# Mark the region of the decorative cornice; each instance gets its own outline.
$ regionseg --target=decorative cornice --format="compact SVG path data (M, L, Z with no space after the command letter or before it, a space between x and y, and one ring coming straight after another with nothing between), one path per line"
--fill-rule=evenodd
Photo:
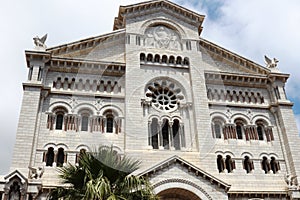
M152 1L144 2L130 5L126 6L120 6L119 10L118 17L115 18L114 23L113 30L117 30L123 28L125 28L126 24L126 18L129 17L134 17L144 15L148 13L157 12L158 9L164 10L163 11L175 16L178 18L188 22L189 23L198 26L198 30L199 34L199 36L202 30L202 24L204 20L205 16L194 12L172 2L165 0L154 0Z
M202 38L200 38L200 46L204 49L212 56L226 61L244 69L246 71L250 73L265 75L270 73L270 70L254 62L239 55L219 46L213 43Z
M47 64L48 68L49 66L49 71L69 72L76 73L81 72L79 73L94 74L100 74L110 76L121 76L125 74L125 67L126 69L125 63L111 62L97 61L82 59L73 59L57 57L52 57L50 61Z
M50 52L42 51L26 50L25 53L27 65L27 67L31 67L30 64L31 66L30 62L34 60L35 61L39 61L43 63L45 63L49 61L51 57L51 53Z
M206 84L226 85L237 86L242 86L260 88L266 88L269 80L267 76L266 75L262 75L256 74L258 75L249 74L245 74L231 73L215 71L205 71L205 78Z

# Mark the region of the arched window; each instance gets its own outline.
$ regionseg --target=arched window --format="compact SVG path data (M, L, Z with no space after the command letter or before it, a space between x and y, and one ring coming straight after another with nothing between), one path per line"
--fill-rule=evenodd
M88 131L89 117L88 115L83 115L81 121L81 131Z
M174 56L170 56L169 61L170 64L175 64L175 57Z
M147 56L147 60L148 62L152 62L153 60L153 55L152 54L148 54Z
M223 157L220 155L218 155L217 158L217 166L219 173L223 172L225 168Z
M184 127L183 123L180 123L179 119L175 119L171 122L170 123L168 119L163 119L163 121L159 122L157 118L153 118L148 124L149 136L148 143L150 147L151 145L153 149L162 149L179 150L185 147L185 140Z
M275 174L280 170L280 166L278 161L275 161L277 160L273 157L271 157L270 167L274 174Z
M56 158L56 162L58 167L62 167L65 161L65 153L63 148L59 148L57 154Z
M243 139L243 135L242 124L238 124L236 125L237 139Z
M83 155L86 154L86 149L80 149L79 153L76 154L76 163L79 163L80 160Z
M64 117L63 113L58 113L56 116L56 127L55 125L56 128L54 129L58 130L62 130L63 125L63 121Z
M154 58L154 62L159 63L160 61L160 57L157 53Z
M244 130L244 126L245 122L241 119L237 119L236 121L235 119L235 125L236 125L235 129L237 137L237 139L243 139Z
M46 166L52 166L54 161L54 148L53 147L49 147L47 153L46 154L45 163L46 161Z
M232 159L231 156L227 155L225 161L225 165L228 173L230 173L234 170L232 169L235 169L235 163Z
M108 114L106 117L106 132L109 133L113 133L114 121L114 116L112 114Z
M185 65L189 65L189 59L186 57L185 56L183 63Z
M151 141L150 141L153 148L154 149L158 149L159 147L159 143L158 138L159 132L158 119L154 118L153 120L152 118L151 127L151 133L150 138L151 136Z
M168 58L166 57L168 56L164 55L162 57L162 63L167 63Z
M264 169L265 174L266 174L270 171L270 167L269 160L268 161L267 157L263 157L262 164L261 162L262 166L263 171Z
M219 123L215 123L214 125L215 137L217 138L221 138L221 129L222 131L221 124Z
M218 119L213 119L212 126L213 137L216 138L221 138L222 132L223 132L222 129L222 121L221 121Z
M182 59L179 55L176 60L176 64L177 64L181 65L182 63Z
M140 61L145 61L146 57L144 53L141 53L140 56Z
M21 195L20 186L17 181L14 181L12 185L11 185L8 193L8 197L4 198L6 197L3 198L6 199L12 200L19 199L17 200L24 198ZM0 196L2 200L2 192L1 194L0 192L1 196Z
M169 133L169 121L166 119L163 120L162 129L162 133L163 145L164 149L168 149L170 148Z
M248 156L245 156L244 159L243 164L244 168L246 171L246 173L250 173L254 168L253 162L251 160Z
M258 139L260 140L264 140L264 138L263 133L264 135L263 126L262 125L258 125L257 128Z
M173 138L173 143L175 150L180 150L180 134L179 130L180 126L179 124L179 120L175 119L173 122L172 128Z

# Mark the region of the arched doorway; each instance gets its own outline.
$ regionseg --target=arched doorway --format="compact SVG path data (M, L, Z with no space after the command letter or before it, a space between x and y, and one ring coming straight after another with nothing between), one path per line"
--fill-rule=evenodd
M190 191L186 190L187 189L177 188L170 188L172 189L167 189L163 191L161 191L158 195L160 198L160 200L201 200L198 196Z

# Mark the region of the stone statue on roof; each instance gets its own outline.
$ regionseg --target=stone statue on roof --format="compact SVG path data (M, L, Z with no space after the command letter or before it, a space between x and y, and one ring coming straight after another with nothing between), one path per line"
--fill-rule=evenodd
M265 63L267 68L276 68L277 67L277 63L280 61L275 58L272 59L268 58L265 54L264 59L265 57Z
M40 50L44 50L48 47L45 45L45 42L47 38L47 34L46 34L41 38L37 36L33 38L35 46L35 49Z

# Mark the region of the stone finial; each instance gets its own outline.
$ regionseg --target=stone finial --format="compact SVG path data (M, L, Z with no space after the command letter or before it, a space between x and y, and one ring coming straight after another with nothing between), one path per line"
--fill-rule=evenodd
M40 50L44 50L48 47L45 45L45 42L47 38L47 34L46 34L41 38L40 38L37 36L33 38L35 46L35 49Z

